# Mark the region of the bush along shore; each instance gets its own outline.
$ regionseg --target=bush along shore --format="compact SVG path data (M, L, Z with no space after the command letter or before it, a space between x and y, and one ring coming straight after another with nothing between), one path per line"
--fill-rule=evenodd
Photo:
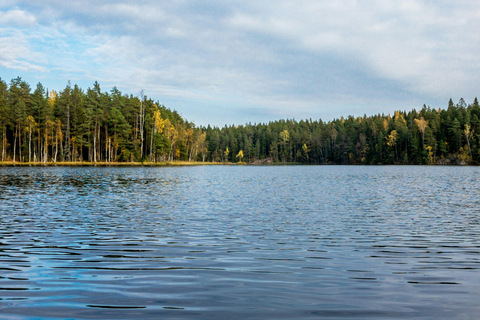
M98 82L85 90L69 83L60 91L48 90L39 82L34 89L19 77L7 83L0 78L0 165L136 165L149 166L153 165L230 164L397 164L480 164L480 108L477 98L469 105L462 98L455 104L451 98L445 108L432 108L425 105L420 110L395 111L391 114L384 114L342 117L326 122L319 120L282 120L266 123L216 127L198 127L185 119L176 111L169 109L145 95L143 91L137 96L123 94L115 87L107 92L102 91Z

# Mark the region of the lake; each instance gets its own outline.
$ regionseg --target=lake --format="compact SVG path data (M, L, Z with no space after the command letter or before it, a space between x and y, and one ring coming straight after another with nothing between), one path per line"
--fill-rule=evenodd
M395 166L197 166L193 167L0 167L0 319L352 319L480 319L480 167Z

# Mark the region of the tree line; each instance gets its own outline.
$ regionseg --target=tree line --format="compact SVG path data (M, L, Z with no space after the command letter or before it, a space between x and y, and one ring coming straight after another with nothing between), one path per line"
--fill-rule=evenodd
M174 110L169 109L140 92L137 96L123 94L115 87L108 92L102 92L97 81L85 91L69 82L62 91L47 90L40 82L33 91L28 83L17 77L8 84L0 79L0 117L1 161L26 162L133 162L199 161L265 163L347 164L480 164L480 108L477 98L468 106L462 98L455 104L451 98L446 109L436 109L425 106L420 110L395 111L393 116L381 114L359 117L348 116L325 122L321 120L281 120L267 123L217 127L196 127L193 122L187 121Z
M119 162L148 161L152 162L182 160L195 160L206 157L206 134L184 119L176 112L147 97L142 91L138 96L124 95L115 87L108 92L102 92L99 83L95 82L92 87L84 91L76 85L72 87L70 83L61 91L47 90L39 82L33 92L28 83L17 77L7 84L0 78L0 111L1 161L28 162L76 162L80 161L101 162Z
M238 161L237 152L241 151L245 161L254 163L273 162L320 164L478 164L480 160L480 108L477 98L468 106L463 98L455 105L451 98L446 109L436 109L425 106L420 110L402 111L395 111L393 115L381 115L341 118L326 122L319 120L283 120L262 124L249 124L241 126L226 126L222 128L206 128L208 147L208 159L215 161Z

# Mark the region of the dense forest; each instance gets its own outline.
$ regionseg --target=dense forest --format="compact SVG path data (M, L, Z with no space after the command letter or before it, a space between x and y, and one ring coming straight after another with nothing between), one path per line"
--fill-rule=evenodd
M176 112L164 107L140 92L139 97L124 95L115 87L109 92L102 92L98 83L84 91L76 85L72 87L70 83L60 92L46 90L40 82L33 91L27 83L20 78L14 78L9 85L0 80L0 125L2 142L1 153L1 161L26 162L76 162L80 161L101 162L164 161L204 159L206 150L205 135L191 123L185 120Z
M344 164L480 164L480 108L477 98L469 106L462 98L456 105L451 98L446 109L436 109L425 106L420 110L397 111L393 114L342 118L327 122L320 120L283 120L262 124L248 124L239 126L211 127L197 127L180 116L176 111L169 109L141 93L137 96L123 94L115 87L108 92L102 92L97 82L85 91L77 86L68 83L62 91L47 90L40 82L33 91L29 84L18 77L7 83L0 79L0 114L1 162L34 162L39 163L62 162L144 162L195 161L269 163Z
M462 98L456 105L450 98L447 109L433 109L424 105L421 110L395 111L393 115L382 115L340 118L329 122L318 120L284 120L262 124L216 128L207 127L208 157L213 160L234 161L240 149L245 161L259 163L266 162L297 162L315 164L475 164L480 162L480 107L477 98L468 106Z

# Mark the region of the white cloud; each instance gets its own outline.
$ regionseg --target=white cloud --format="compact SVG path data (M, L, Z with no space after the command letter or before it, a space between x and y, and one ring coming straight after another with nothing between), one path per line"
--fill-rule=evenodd
M478 50L478 41L473 40L480 38L480 30L474 27L479 15L480 5L470 2L458 2L454 8L443 8L434 2L412 1L394 1L370 2L344 1L326 2L297 1L293 7L289 2L277 1L275 7L268 11L260 10L253 13L240 12L230 19L231 26L250 32L257 32L284 39L292 45L317 53L330 53L346 57L368 65L379 77L401 81L413 92L435 95L447 92L453 94L463 86L468 86L472 91L471 81L478 76L466 69L478 70L480 63L471 53Z
M0 21L9 21L9 28L21 34L20 41L11 42L12 34L7 34L0 42L0 65L4 68L31 70L47 68L57 77L72 78L71 74L98 81L104 86L116 85L133 93L143 88L149 90L148 94L159 99L183 99L192 103L212 104L220 108L226 105L265 108L267 114L309 114L321 116L326 108L340 107L348 113L347 105L357 108L383 104L389 108L404 103L437 101L459 95L467 98L476 94L480 65L478 59L480 31L476 26L480 18L480 5L475 1L458 1L453 4L448 1L408 0L363 1L343 0L329 2L300 0L295 2L279 0L274 3L251 1L215 2L89 1L73 1L47 0L40 2L17 0L0 13Z
M45 68L31 61L31 57L37 55L28 48L28 43L21 33L17 33L16 36L6 36L0 37L0 66L5 68L23 71L33 71L44 72Z
M27 27L36 25L36 18L31 14L22 10L9 10L7 11L0 11L0 25L12 27L13 26Z

